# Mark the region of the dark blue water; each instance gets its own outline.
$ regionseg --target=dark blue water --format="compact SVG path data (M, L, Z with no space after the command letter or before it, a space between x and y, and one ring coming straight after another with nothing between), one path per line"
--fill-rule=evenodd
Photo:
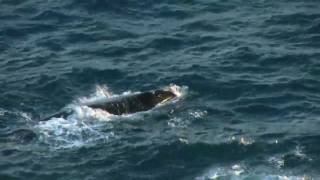
M49 1L31 0L0 0L0 179L149 179L295 179L319 179L320 172L320 2L316 0L299 1L295 0L232 0L228 1L216 0L153 1L149 0L53 0ZM146 112L124 117L104 117L80 106L77 102L103 97L106 91L118 95L156 89L165 87L178 87L184 95L180 100ZM57 111L66 106L73 106L79 114L68 119L56 118L40 123L39 119Z

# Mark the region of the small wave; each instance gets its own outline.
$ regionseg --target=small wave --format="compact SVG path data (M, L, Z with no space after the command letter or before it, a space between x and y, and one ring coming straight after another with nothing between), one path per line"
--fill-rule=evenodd
M310 23L313 19L316 19L320 17L320 14L313 14L299 13L295 13L293 14L275 15L268 19L265 23L266 23L269 25L279 24L290 25L298 25Z
M31 115L27 113L19 111L14 111L0 108L0 146L13 148L18 149L26 149L27 145L28 145L36 141L37 136L32 127L33 123ZM12 121L8 121L9 118Z
M29 114L25 112L19 111L12 111L0 108L0 117L3 116L11 116L18 120L18 121L22 121L23 123L28 122L32 122L32 116Z
M281 174L273 173L263 173L251 168L250 169L245 166L246 165L238 164L233 164L235 165L231 165L231 167L217 167L211 168L208 172L203 175L199 176L194 179L198 180L202 180L229 179L240 179L238 180L247 179L252 179L271 180L302 180L311 179L313 178L308 176L302 175L290 175L290 173L286 174L285 173Z

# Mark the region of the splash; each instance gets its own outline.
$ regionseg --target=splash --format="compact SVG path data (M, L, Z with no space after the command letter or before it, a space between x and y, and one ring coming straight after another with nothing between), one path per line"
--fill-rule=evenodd
M168 85L170 86L164 87L164 90L168 90L174 93L178 98L182 98L186 96L188 92L188 87L186 86L180 86L173 84Z
M112 93L107 86L103 85L104 86L97 86L95 91L87 97L83 97L79 98L69 105L65 107L73 110L71 115L65 118L52 118L47 121L43 121L37 124L35 128L40 136L40 142L46 144L55 149L60 149L87 146L91 144L93 145L100 142L105 142L117 136L113 129L112 123L105 123L121 119L136 119L142 113L136 113L128 115L121 115L119 116L111 114L105 111L88 107L87 104L96 103L103 101L109 100L139 93L139 92L126 91L119 94ZM178 99L186 95L187 87L181 87L174 84L164 88L171 91L177 95ZM142 112L143 113L149 113L153 110Z
M95 92L90 95L88 96L90 97L82 97L75 101L75 104L88 104L105 100L113 97L118 95L113 95L112 93L106 85L101 85L103 86L97 85L96 88Z
M229 168L219 167L210 169L204 176L197 177L196 180L215 179L225 178L232 179L238 177L239 177L245 172L245 168L243 165L235 164Z
M114 136L114 132L104 132L100 129L104 126L98 125L90 124L84 121L71 117L67 119L59 118L54 118L51 120L44 122L40 122L36 127L39 132L39 140L43 143L48 145L54 149L60 149L78 147L92 145L96 144L96 143L105 141Z
M189 113L190 115L196 119L200 119L204 117L208 114L207 111L195 110L197 111L193 111Z

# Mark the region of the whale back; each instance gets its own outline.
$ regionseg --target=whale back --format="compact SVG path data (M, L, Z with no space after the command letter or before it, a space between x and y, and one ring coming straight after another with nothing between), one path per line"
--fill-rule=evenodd
M148 110L152 108L156 105L153 94L150 92L145 92L147 93L142 93L121 98L109 101L104 102L102 103L89 105L89 107L94 108L96 108L104 110L111 114L118 115L133 113Z
M153 92L146 92L128 96L113 100L104 102L102 103L89 105L89 107L94 108L98 108L106 111L111 114L117 115L128 114L137 112L150 110L158 104L166 100L174 98L175 96L172 92L161 90L157 90Z
M161 90L156 90L154 91L146 92L130 95L112 99L109 99L105 101L99 102L95 102L85 105L91 108L104 110L111 114L115 115L119 115L128 114L149 110L153 108L160 103L162 103L172 99L176 97L176 96L173 92L169 91ZM63 110L42 119L39 120L42 121L46 121L51 119L52 118L60 118L58 117L65 118L67 117L74 112L73 111L72 109L63 109Z

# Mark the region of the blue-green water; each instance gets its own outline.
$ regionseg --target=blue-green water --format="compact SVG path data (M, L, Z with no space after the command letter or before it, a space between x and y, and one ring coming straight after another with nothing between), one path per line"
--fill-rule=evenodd
M0 0L0 179L66 179L198 179L319 179L320 172L320 1L314 0L299 1L293 0L232 0L228 1L216 0L155 1L147 0L53 0L49 1L33 0ZM108 92L119 95L156 89L165 87L177 87L183 95L179 100L147 112L121 117L109 117L81 106L79 102L103 97ZM66 119L56 118L40 123L39 119L55 112L66 106L73 106L79 114Z

